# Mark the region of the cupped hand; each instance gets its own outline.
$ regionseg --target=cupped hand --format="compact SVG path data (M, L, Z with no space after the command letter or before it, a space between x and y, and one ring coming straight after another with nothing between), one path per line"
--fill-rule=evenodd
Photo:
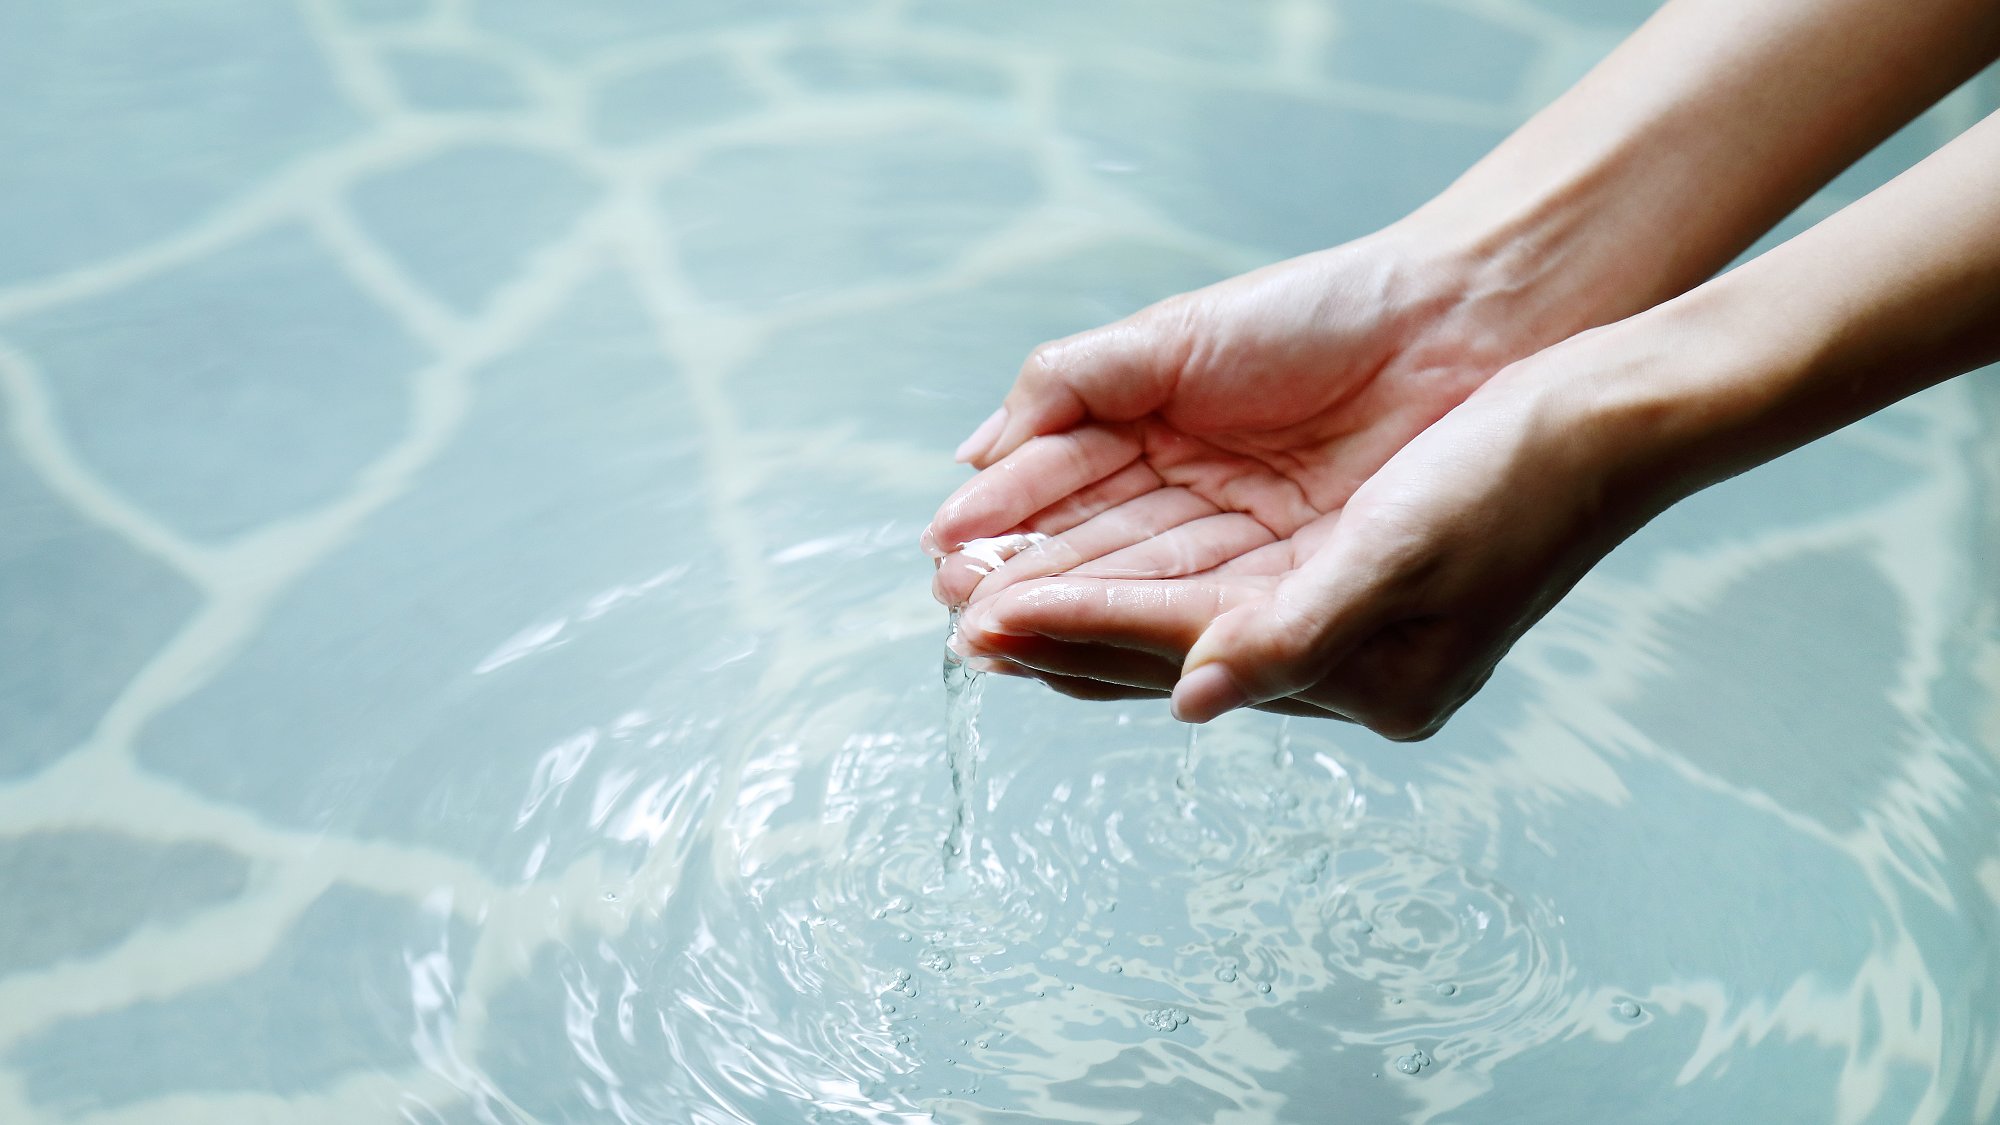
M1151 578L1087 573L1088 568L1012 584L975 598L961 614L957 645L999 671L1033 676L1068 694L1091 699L1172 695L1177 716L1201 722L1241 705L1350 719L1396 740L1428 737L1481 686L1512 643L1604 554L1682 490L1647 451L1660 446L1653 361L1677 348L1655 341L1636 350L1600 332L1586 334L1505 370L1400 449L1340 503L1265 544L1192 574Z
M1156 304L1119 323L1045 345L1032 354L1000 411L960 449L960 458L983 470L943 504L924 539L940 562L935 593L949 606L975 602L1013 583L1061 573L1079 577L1170 578L1204 571L1298 537L1343 507L1356 488L1405 444L1504 366L1546 342L1528 324L1491 314L1477 268L1393 227L1367 239L1276 265Z

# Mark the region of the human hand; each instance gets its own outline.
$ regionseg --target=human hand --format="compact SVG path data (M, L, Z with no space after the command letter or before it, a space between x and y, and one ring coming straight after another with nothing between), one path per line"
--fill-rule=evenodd
M941 561L934 590L948 606L975 602L1017 582L1062 573L1083 577L1169 578L1203 571L1290 538L1340 509L1354 490L1411 438L1460 402L1502 366L1567 333L1569 327L1502 308L1510 286L1476 255L1439 249L1447 241L1402 227L1280 264L1159 303L1119 323L1042 346L1028 361L1001 411L959 453L982 472L944 503L926 535L926 544ZM1006 535L1045 539L1004 559L963 545Z
M1091 699L1172 695L1179 717L1202 722L1239 705L1349 719L1400 741L1428 737L1481 686L1512 643L1611 547L1700 480L1698 470L1679 468L1673 451L1694 448L1662 414L1672 381L1658 375L1663 366L1703 353L1704 344L1659 315L1642 330L1621 326L1582 335L1503 371L1400 450L1339 505L1291 533L1205 571L1167 579L1070 573L1012 584L974 599L960 617L957 644L992 670L1033 676L1066 693Z

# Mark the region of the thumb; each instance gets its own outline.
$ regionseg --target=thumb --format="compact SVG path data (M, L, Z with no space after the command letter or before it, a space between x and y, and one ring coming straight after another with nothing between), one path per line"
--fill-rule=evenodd
M1160 409L1169 399L1190 348L1186 319L1171 300L1116 323L1038 346L1027 358L1001 408L959 448L958 459L983 470L1034 437L1067 430L1089 419L1110 422L1129 422Z
M1267 596L1217 616L1189 649L1171 699L1173 715L1182 722L1205 723L1230 711L1295 695L1316 684L1375 632L1389 615L1385 600L1373 584L1326 552L1312 560L1317 566L1295 572Z

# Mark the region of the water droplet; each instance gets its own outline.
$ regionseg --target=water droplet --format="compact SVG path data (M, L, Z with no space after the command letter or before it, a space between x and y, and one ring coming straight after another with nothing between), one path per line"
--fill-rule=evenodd
M1106 903L1104 909L1106 913L1115 912L1117 905L1116 901L1113 900Z
M606 891L603 896L604 900L608 902L617 902L619 897L615 891Z
M1643 1010L1639 1004L1630 1000L1624 1000L1617 1003L1615 1007L1617 1014L1626 1019L1636 1019L1641 1015Z
M989 1040L983 1038L976 1041L977 1048L985 1049L989 1047Z
M1225 983L1237 980L1238 974L1236 969L1224 966L1215 973L1217 979Z
M1458 991L1458 987L1455 983L1447 982L1437 984L1436 989L1437 994L1444 997L1450 997L1455 995Z
M1398 1057L1395 1061L1396 1068L1402 1073L1409 1075L1417 1074L1434 1061L1426 1052L1420 1049L1410 1054Z
M1109 972L1116 974L1123 974L1123 969L1122 964L1114 962L1107 967Z
M933 949L925 952L921 959L921 964L926 968L939 973L945 973L953 967L953 960L949 951L938 949Z
M903 942L911 942L913 939L912 935L906 932L899 935L899 940Z

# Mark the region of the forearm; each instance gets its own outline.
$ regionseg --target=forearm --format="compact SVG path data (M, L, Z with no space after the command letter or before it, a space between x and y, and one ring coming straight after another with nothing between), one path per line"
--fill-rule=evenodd
M1549 343L1583 329L1627 317L1695 286L1726 264L1827 180L2000 53L2000 7L1989 0L1673 0L1568 93L1552 103L1409 221L1468 243L1489 267L1469 294Z
M1683 493L1759 463L1849 423L1926 386L2000 358L2000 115L1993 116L1879 190L1782 246L1650 312L1605 330L1614 352L1646 358L1608 371L1601 392L1607 426L1627 450L1640 451L1645 473Z

